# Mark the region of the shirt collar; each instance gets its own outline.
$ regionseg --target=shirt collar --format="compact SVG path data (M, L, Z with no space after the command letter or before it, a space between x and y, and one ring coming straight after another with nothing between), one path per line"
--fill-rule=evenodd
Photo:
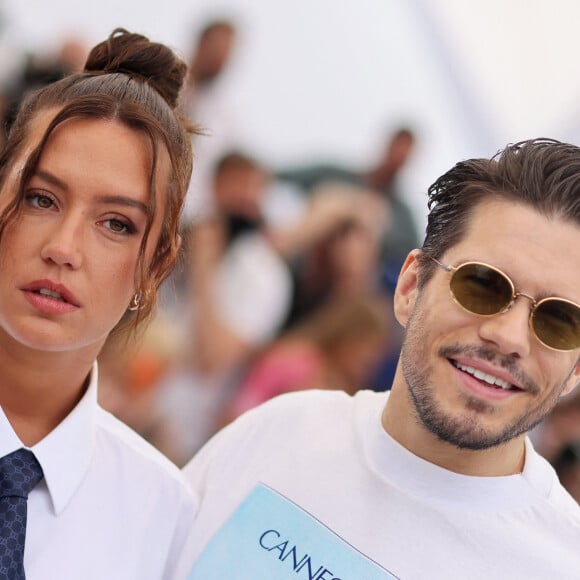
M7 455L24 446L14 431L3 410L0 406L0 457Z
M72 411L58 426L39 442L31 448L43 470L45 482L56 514L59 515L69 502L82 481L91 463L94 445L94 437L97 406L97 392L98 370L96 361L92 369L88 388L80 401ZM24 446L12 428L3 411L0 408L0 457Z

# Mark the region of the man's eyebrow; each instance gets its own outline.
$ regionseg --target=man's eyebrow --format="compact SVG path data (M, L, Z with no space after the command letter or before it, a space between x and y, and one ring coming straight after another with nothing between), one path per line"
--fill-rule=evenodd
M102 195L97 197L97 201L101 203L108 203L128 206L137 208L149 217L150 211L149 205L141 201L128 196L118 195ZM67 192L69 189L68 185L63 181L51 173L43 170L38 169L35 173L35 175L48 183L57 187Z

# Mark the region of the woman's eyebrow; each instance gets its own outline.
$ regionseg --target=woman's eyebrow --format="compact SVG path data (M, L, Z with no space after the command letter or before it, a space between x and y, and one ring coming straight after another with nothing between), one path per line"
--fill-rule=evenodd
M143 212L148 217L150 213L150 206L147 204L130 196L116 195L101 195L96 198L99 203L106 203L122 205L136 208ZM70 190L67 184L56 176L47 171L38 169L34 175L52 185L64 191Z
M53 185L63 190L68 191L68 185L63 181L51 173L41 169L37 169L34 173L33 177L38 177L52 185Z
M98 202L105 203L123 205L136 208L143 212L147 217L150 212L150 206L147 204L141 201L131 197L120 195L101 195L96 198Z

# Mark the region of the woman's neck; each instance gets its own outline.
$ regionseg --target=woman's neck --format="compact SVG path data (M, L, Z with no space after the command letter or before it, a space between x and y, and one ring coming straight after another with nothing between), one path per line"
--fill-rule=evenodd
M0 405L15 432L23 443L28 446L36 444L55 428L74 408L82 397L88 385L88 378L97 353L83 352L56 352L34 351L20 345L13 345L7 349L5 344L0 344L0 366L2 373L0 380Z

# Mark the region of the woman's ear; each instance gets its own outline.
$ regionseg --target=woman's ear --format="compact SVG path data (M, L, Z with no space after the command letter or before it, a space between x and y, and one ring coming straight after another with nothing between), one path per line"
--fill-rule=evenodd
M394 310L395 316L401 326L406 327L410 315L413 309L418 291L418 279L420 266L419 261L419 257L422 251L417 249L409 253L401 269L395 290L394 297Z

